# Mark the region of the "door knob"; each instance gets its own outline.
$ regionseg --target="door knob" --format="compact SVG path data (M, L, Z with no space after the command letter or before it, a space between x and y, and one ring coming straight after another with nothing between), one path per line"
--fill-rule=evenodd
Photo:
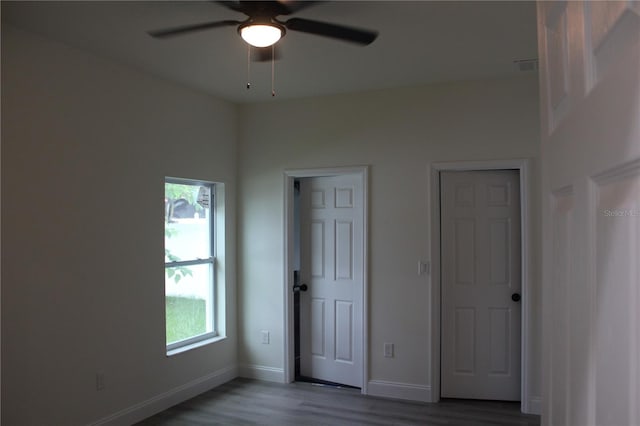
M521 299L521 295L518 293L513 293L511 296L512 301L517 302L519 302Z
M308 286L305 284L301 284L303 285L294 285L293 290L294 294L295 293L302 291L305 292L308 290Z

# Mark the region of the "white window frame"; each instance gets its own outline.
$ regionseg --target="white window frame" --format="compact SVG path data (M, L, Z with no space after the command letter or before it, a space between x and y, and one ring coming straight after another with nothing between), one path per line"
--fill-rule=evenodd
M202 343L205 344L218 336L217 325L216 319L218 314L219 307L216 298L217 293L216 288L217 281L216 278L216 216L217 212L216 205L217 198L216 193L216 183L182 178L165 177L164 183L188 185L209 187L210 193L210 202L208 218L210 222L210 233L209 237L210 249L210 257L203 259L192 259L169 262L165 261L165 277L167 268L183 266L206 265L210 265L211 293L211 311L206 320L211 327L211 331L165 345L168 354L182 351L182 349L189 349ZM164 318L165 332L166 334L166 311ZM166 226L166 221L162 226Z

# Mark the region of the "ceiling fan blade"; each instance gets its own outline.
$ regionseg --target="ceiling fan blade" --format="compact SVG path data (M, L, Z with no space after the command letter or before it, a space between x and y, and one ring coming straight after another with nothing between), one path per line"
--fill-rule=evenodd
M325 2L327 0L263 0L259 1L253 0L249 1L243 0L211 0L231 10L251 16L263 14L273 17L281 15L289 15L319 3Z
M238 1L228 0L218 0L214 2L217 3L227 8L237 12L244 13L244 8L242 4Z
M242 22L231 20L225 20L223 21L217 21L194 24L175 27L157 30L149 31L148 34L153 37L158 38L166 38L181 35L188 33L210 29L219 27L239 25Z
M250 17L268 17L272 18L279 15L286 15L294 12L285 3L285 1L269 0L262 0L258 1L254 0L217 0L215 2L231 10L242 13Z
M279 3L285 8L286 12L279 13L282 15L289 15L295 13L299 11L315 5L319 3L323 3L324 1L299 0L281 0L277 3Z
M334 24L311 20L300 18L292 18L283 23L288 30L303 32L337 39L362 45L367 45L371 43L377 38L378 32L374 31L361 29Z

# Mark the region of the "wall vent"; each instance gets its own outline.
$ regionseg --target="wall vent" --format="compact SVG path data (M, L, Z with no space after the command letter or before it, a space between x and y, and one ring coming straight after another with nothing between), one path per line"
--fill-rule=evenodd
M537 71L538 69L538 58L533 58L535 59L531 59L517 60L513 62L517 72L528 72Z

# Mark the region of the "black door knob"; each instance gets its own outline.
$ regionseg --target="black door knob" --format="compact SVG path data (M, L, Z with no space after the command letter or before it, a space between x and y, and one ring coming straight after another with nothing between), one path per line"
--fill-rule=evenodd
M305 284L301 284L303 285L294 285L293 290L294 292L298 292L302 291L305 292L308 290L308 286Z
M511 299L515 302L519 302L521 299L521 297L519 293L513 293L511 297Z

